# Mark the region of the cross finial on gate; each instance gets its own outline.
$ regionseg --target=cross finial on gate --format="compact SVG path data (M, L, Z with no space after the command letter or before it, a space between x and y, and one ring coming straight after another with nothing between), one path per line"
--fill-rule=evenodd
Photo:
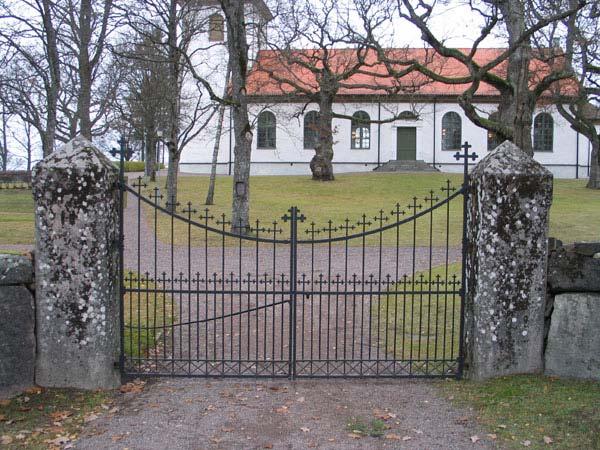
M470 159L474 161L478 158L478 156L474 151L469 154L469 150L473 146L467 142L469 141L465 141L461 148L463 150L462 153L458 151L454 154L454 158L458 161L462 159L464 160L467 165L468 163L469 158Z
M348 236L349 231L355 229L355 225L350 225L350 219L346 218L344 221L344 224L338 226L339 229L344 231L346 236Z
M379 224L380 228L383 224L383 223L388 221L390 219L386 216L384 216L384 211L382 208L379 212L379 215L374 217L373 220L379 222Z
M367 221L367 217L366 214L363 214L360 221L357 224L357 225L362 227L363 228L363 232L365 231L367 226L371 226L373 224L369 221Z
M413 197L413 199L412 204L409 204L408 207L409 209L413 209L413 215L415 215L417 214L417 210L422 208L422 205L418 203L418 199L417 197Z
M405 215L405 211L402 208L400 204L401 203L396 203L394 210L390 211L392 212L390 213L396 217L396 221L398 222L400 221L400 217L401 215Z
M328 227L324 227L322 230L323 232L327 232L329 237L330 239L332 235L332 233L337 231L337 227L333 227L333 222L330 218L327 223L328 223Z

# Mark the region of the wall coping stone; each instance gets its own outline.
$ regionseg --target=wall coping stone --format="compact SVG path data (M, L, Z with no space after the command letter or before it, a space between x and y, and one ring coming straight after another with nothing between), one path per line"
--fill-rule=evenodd
M25 256L18 255L0 254L0 286L14 285L27 284L31 284L34 280L33 263L31 259Z

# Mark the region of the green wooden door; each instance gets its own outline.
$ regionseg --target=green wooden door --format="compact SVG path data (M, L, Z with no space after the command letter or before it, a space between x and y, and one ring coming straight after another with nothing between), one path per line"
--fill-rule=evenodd
M397 127L397 160L416 160L416 127Z

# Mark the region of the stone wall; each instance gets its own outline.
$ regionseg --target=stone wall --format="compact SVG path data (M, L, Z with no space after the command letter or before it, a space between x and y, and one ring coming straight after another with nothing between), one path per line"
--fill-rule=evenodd
M560 241L551 240L551 249L548 260L548 289L546 305L545 373L548 375L600 380L600 243L577 243L564 247Z
M30 258L24 256L0 255L0 318L1 322L0 329L0 388L31 386L34 382L34 375L36 348L34 302L33 287L34 279L33 264Z

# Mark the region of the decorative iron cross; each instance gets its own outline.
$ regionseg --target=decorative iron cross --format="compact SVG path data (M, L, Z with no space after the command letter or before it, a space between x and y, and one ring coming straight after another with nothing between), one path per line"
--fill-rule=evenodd
M346 218L344 221L344 224L338 226L339 229L344 231L346 236L348 236L349 231L355 229L355 225L351 224L353 225L350 224L350 219Z
M474 152L473 152L469 154L469 149L473 146L468 143L468 141L465 141L465 142L461 147L463 151L462 153L458 151L454 154L454 158L459 162L462 158L466 163L468 166L468 160L470 159L474 161L478 158L478 155Z

